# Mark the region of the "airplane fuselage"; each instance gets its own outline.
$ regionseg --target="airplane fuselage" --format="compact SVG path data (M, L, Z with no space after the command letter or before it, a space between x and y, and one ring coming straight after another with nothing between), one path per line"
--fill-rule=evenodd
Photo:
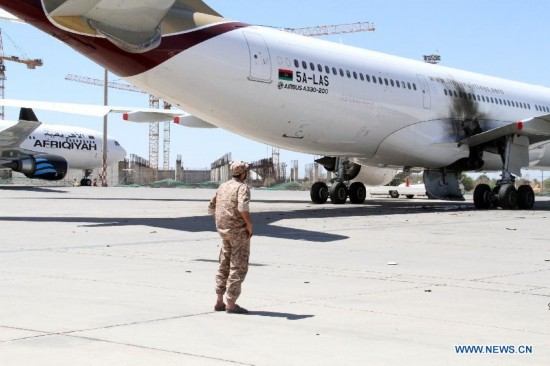
M325 41L295 35L268 28L229 21L222 18L210 24L164 35L158 47L141 53L127 52L105 38L88 34L76 26L71 31L45 15L41 0L0 1L1 6L24 19L32 20L33 25L59 39L139 87L214 125L261 142L311 154L350 157L361 164L376 167L402 167L443 168L469 156L469 147L456 143L467 136L467 125L476 120L484 132L508 123L550 113L550 89L383 54ZM546 135L530 139L529 164L550 168L550 152ZM501 156L487 151L482 169L495 170L502 168Z
M78 127L61 125L47 124L41 124L38 128L31 133L23 143L19 147L25 150L60 156L66 159L69 169L91 169L102 166L102 154L103 138L101 133L90 129ZM126 151L117 141L108 136L107 144L108 154L108 164L112 164L123 159L126 155ZM18 122L0 121L0 128L7 128L16 124Z
M444 167L469 154L467 146L449 146L466 136L462 125L466 119L478 119L482 130L494 128L503 124L550 112L550 89L458 70L280 32L264 27L245 27L218 36L181 53L149 71L126 78L130 82L140 87L152 88L183 109L217 126L262 142L298 151L315 154L353 157L366 165L381 166L407 166L431 168Z

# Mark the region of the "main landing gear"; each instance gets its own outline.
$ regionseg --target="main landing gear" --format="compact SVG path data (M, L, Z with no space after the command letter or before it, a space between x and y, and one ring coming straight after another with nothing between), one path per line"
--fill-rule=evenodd
M322 204L326 203L329 197L333 204L344 204L349 196L351 204L362 204L366 198L366 189L364 184L360 182L354 182L349 185L345 183L353 179L359 174L360 166L349 162L350 161L344 161L340 158L335 158L333 167L338 168L337 173L337 177L331 181L330 187L323 182L317 182L312 185L310 192L312 202L318 204Z
M528 185L522 185L516 189L515 184L515 177L509 172L510 166L510 151L512 147L513 136L507 136L506 141L506 146L503 157L504 163L501 178L493 190L486 184L479 184L474 191L474 204L477 209L490 209L500 207L503 209L531 209L535 201L535 196L532 187Z
M474 204L477 209L488 209L500 207L504 209L530 209L533 207L535 200L534 192L531 186L527 185L523 185L516 189L514 183L514 178L509 181L502 179L497 182L497 184L493 190L486 184L479 184L474 191Z

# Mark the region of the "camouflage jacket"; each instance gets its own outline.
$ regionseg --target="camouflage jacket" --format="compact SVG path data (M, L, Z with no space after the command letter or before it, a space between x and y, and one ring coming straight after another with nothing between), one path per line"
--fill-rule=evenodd
M219 187L215 195L209 203L209 213L215 216L216 225L218 232L227 233L232 230L246 227L246 223L243 218L240 212L249 212L250 190L245 183L235 178L233 178Z

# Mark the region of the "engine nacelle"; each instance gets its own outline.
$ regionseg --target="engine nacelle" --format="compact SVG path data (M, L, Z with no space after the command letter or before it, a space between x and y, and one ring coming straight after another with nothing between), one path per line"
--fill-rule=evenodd
M67 161L62 157L55 155L37 155L34 156L22 158L7 165L15 171L18 172L23 173L26 177L34 179L55 180L60 180L64 178L68 169Z
M381 168L366 166L362 166L359 174L355 177L354 181L358 181L363 183L369 186L381 186L389 184L392 180L399 172L399 170L388 168Z

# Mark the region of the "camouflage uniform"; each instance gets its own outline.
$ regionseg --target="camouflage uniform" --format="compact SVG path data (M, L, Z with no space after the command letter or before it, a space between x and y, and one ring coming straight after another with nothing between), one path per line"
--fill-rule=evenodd
M209 207L209 213L215 215L216 227L223 241L223 246L221 249L219 259L220 265L216 277L216 294L221 295L227 292L227 300L235 302L241 292L241 285L245 278L248 271L248 267L250 250L250 239L246 223L240 212L249 212L250 190L245 183L236 178L234 178L220 186L215 195L210 202Z

